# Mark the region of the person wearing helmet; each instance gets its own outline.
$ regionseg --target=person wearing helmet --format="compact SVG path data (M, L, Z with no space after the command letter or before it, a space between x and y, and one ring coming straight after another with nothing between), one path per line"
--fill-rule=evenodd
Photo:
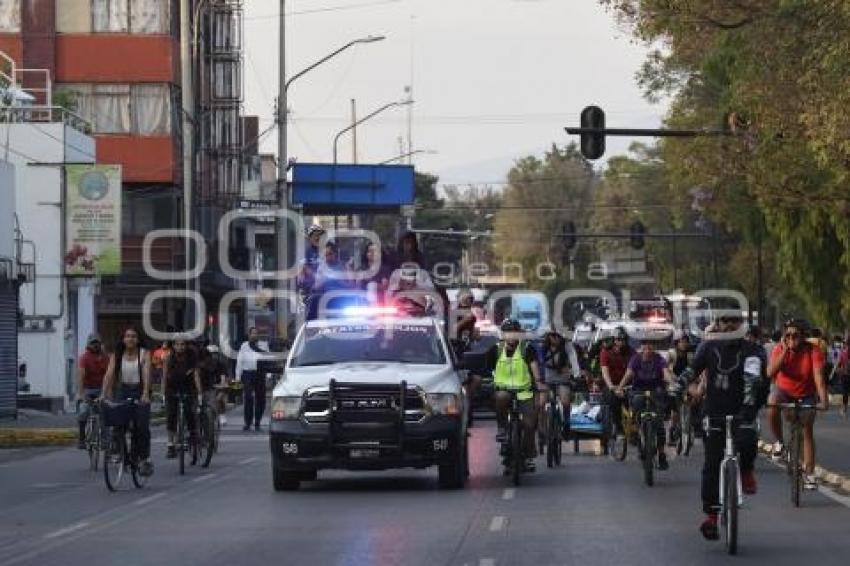
M534 394L535 384L542 381L536 351L532 344L524 340L525 336L519 322L508 317L501 325L501 341L490 349L487 354L488 368L493 370L495 392L493 396L498 428L497 441L504 442L508 411L511 403L511 391L515 391L523 417L526 464L525 471L533 472L535 468L534 460L536 456L535 435L537 421L534 403Z
M775 382L776 388L769 400L769 404L800 402L809 405L817 404L818 408L824 410L828 409L829 402L824 371L825 360L821 349L804 340L808 325L802 320L790 320L785 323L783 340L771 353L767 369L767 376ZM807 410L802 416L803 424L803 453L804 487L810 490L818 489L814 474L815 460L815 445L813 432L815 413ZM780 458L784 452L783 434L779 411L774 407L769 407L767 412L770 425L776 440L773 449L774 457Z
M577 351L570 340L555 331L548 331L543 338L542 366L541 371L544 382L538 400L538 407L542 415L547 399L546 393L550 387L555 391L560 398L565 416L570 414L571 384L582 377L582 372L579 366ZM567 417L563 425L566 431L570 423Z
M666 412L667 385L673 381L672 373L668 367L666 359L656 351L656 341L644 338L641 342L640 350L632 356L622 380L617 389L617 395L622 397L626 386L633 383L632 396L629 401L636 414L640 414L645 402L644 393L648 391L652 393L652 398L660 421ZM657 432L658 470L665 470L669 467L665 453L666 435L663 420L656 426Z
M614 435L623 435L622 418L622 409L624 401L623 397L613 394L622 381L634 352L629 345L629 339L625 328L620 327L615 331L611 345L602 348L599 355L599 359L601 374L609 392L609 406L614 427Z

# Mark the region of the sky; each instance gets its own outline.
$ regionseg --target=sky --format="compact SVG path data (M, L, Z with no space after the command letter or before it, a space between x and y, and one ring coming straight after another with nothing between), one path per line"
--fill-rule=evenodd
M540 155L554 143L564 145L573 140L562 128L578 124L581 108L592 103L606 110L608 127L659 127L667 104L652 105L643 98L634 76L647 54L647 47L635 41L596 0L287 0L287 73L289 77L349 41L369 36L385 35L387 40L353 47L294 82L289 91L289 155L301 162L331 162L334 135L351 123L351 99L355 99L359 118L390 102L406 99L405 87L412 84L412 149L426 151L413 157L418 170L438 175L443 184L478 184L502 182L515 160L528 155ZM272 125L278 80L278 0L245 0L245 112L260 116L261 129ZM386 161L407 151L407 108L393 108L357 128L358 163ZM607 157L626 151L632 139L609 137ZM339 162L352 162L351 136L342 136L339 147ZM277 132L270 132L261 143L263 152L277 153Z

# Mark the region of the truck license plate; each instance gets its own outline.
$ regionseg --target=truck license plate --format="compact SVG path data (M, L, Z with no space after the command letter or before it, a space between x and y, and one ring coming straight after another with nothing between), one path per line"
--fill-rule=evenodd
M380 455L380 449L362 448L358 448L356 449L350 449L350 457L353 459L369 459L378 458Z

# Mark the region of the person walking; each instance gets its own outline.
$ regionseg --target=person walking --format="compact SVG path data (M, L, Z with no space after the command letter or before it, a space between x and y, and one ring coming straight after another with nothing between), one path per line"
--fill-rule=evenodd
M258 365L264 353L268 353L268 349L259 342L259 334L257 328L251 327L248 332L248 340L242 344L238 353L235 373L237 378L242 382L244 410L244 422L243 431L249 431L252 423L255 431L259 431L261 427L261 420L265 409L266 391L265 376L258 372Z

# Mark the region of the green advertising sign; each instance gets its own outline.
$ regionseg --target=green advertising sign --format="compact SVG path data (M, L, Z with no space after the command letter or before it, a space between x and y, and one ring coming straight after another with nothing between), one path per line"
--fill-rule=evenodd
M122 188L121 165L75 165L66 167L67 189L65 203L66 225L65 274L71 276L87 276L116 275L121 273L121 198Z

